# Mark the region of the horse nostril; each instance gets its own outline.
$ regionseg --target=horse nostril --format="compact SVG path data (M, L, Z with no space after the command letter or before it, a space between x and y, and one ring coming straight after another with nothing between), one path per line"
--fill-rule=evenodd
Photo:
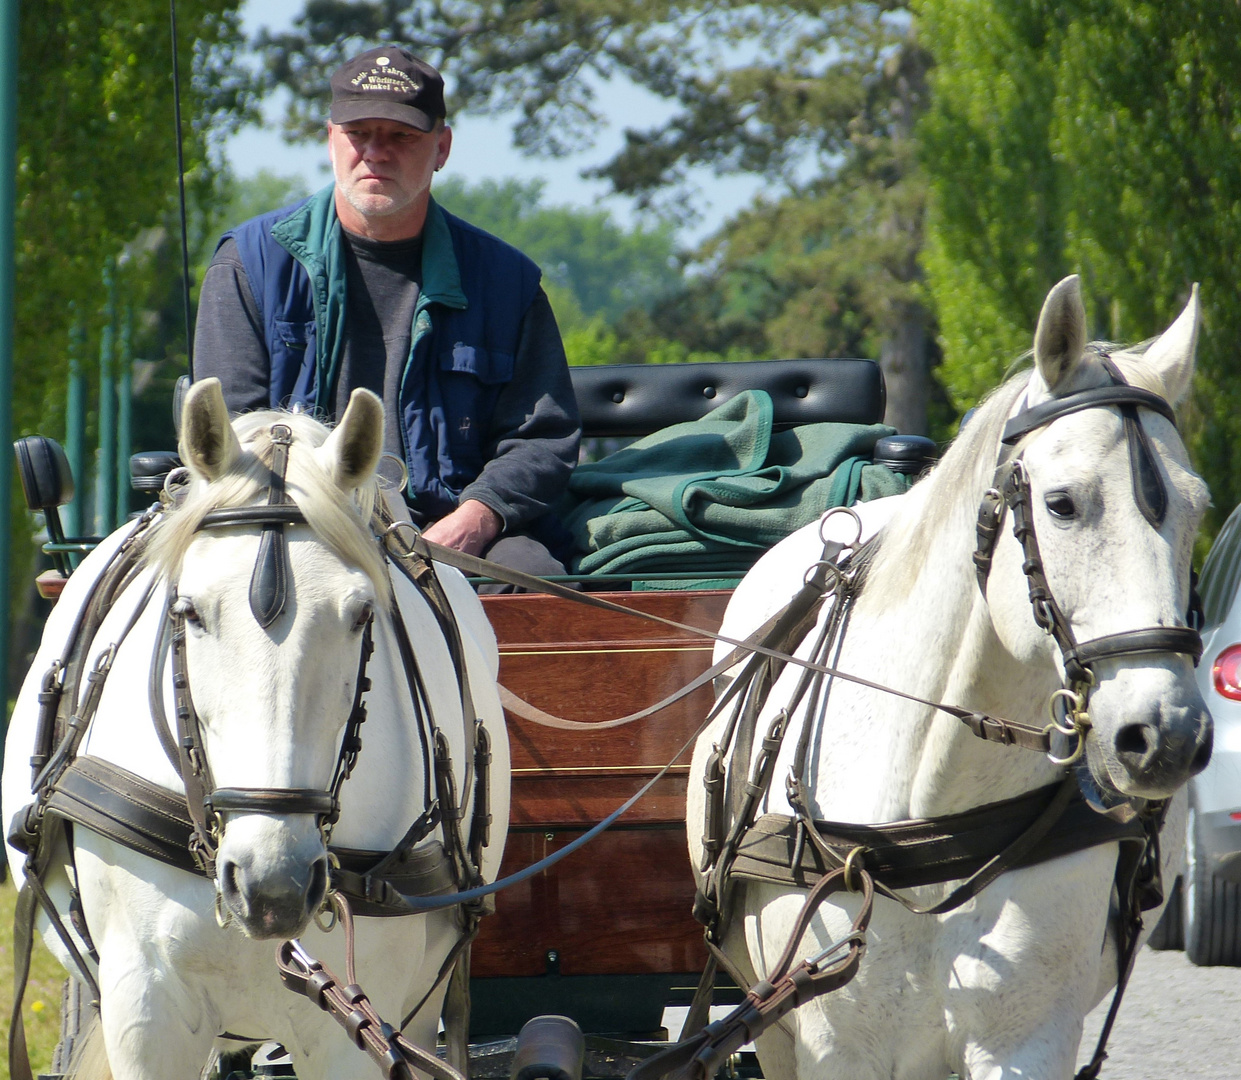
M1123 756L1143 759L1153 754L1158 744L1158 733L1151 725L1139 723L1132 723L1123 726L1117 733L1114 744L1117 753Z
M233 902L240 899L241 893L237 877L237 868L235 863L231 861L222 861L217 867L220 891L224 898L231 906Z
M309 885L307 891L307 910L311 912L317 911L326 896L328 884L328 860L324 857L318 859L312 864Z

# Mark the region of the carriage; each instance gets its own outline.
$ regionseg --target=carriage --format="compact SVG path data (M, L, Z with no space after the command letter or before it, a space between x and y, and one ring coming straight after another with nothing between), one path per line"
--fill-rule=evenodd
M598 1076L624 1075L666 1038L663 1016L667 1004L688 1004L709 954L691 913L699 887L684 851L701 846L697 823L686 833L687 793L691 823L701 821L701 796L690 785L691 769L701 774L702 762L665 769L711 708L710 681L649 720L620 729L579 732L537 722L554 713L585 725L650 705L692 682L728 653L686 627L716 630L724 619L732 583L711 575L693 589L682 573L611 581L588 595L665 621L626 620L617 610L576 606L570 597L529 594L484 596L481 601L499 642L499 683L509 691L507 733L513 782L501 877L564 849L652 777L659 777L648 797L588 848L497 894L495 914L484 920L471 950L469 1034L477 1052L469 1070L476 1076L507 1075L514 1051L510 1037L528 1018L548 1013L566 1014L594 1035L588 1067ZM651 427L692 418L747 388L770 393L779 425L825 420L875 424L883 415L883 376L870 361L840 360L577 370L575 382L587 434L608 437L642 436ZM1143 630L1100 633L1079 650L1071 630L1050 624L1072 678L1065 707L1051 725L997 720L980 708L958 715L984 741L1007 747L1040 737L1049 757L1042 769L1018 768L1019 784L1056 775L1085 751L1089 726L1084 703L1094 682L1093 665L1155 652L1182 658L1193 651L1190 632L1160 612ZM1122 723L1104 764L1166 814L1163 802L1202 757L1203 733L1179 737L1183 761L1169 766L1153 743L1164 720L1156 715L1140 728ZM1152 461L1151 439L1128 423L1139 405L1171 415L1152 393L1122 383L1115 386L1070 390L1044 404L1072 400L1072 408L1047 408L1014 441L1069 415L1102 405L1121 409L1133 461ZM730 645L749 634L827 559L810 557L791 567L768 566L750 586L750 623L733 628ZM1099 845L1140 839L1142 829L1098 791L1098 821L1110 823L1087 844L1061 835L1043 857L1098 858ZM971 879L975 894L1001 872L1029 873L1031 851L1053 834L1009 821L1015 839L1003 851L1025 846L988 876L991 857L968 853L982 868L930 881ZM1197 326L1193 303L1166 348L1172 392L1187 383L1186 362ZM914 478L930 464L926 440L895 440L876 446L891 467ZM1176 471L1165 465L1161 515L1192 534L1195 495L1183 496ZM1056 348L1041 374L1049 389L1071 376L1085 344L1050 335ZM1169 711L1192 712L1192 702L1180 700L1183 660L1159 660L1159 678L1176 684L1146 691L1153 700L1173 696ZM838 653L821 652L767 669L768 681L816 667L835 678ZM856 940L850 958L856 966L862 931L835 918L813 934L826 955L834 942ZM851 858L834 872L830 859L805 881L832 883L842 870L846 886L868 872ZM294 521L269 508L280 502L270 493L266 516L251 516L266 534ZM1135 463L1132 486L1140 507L1155 497ZM1107 730L1113 705L1104 687L1093 730ZM1076 798L1080 768L1071 783L1055 783L1056 799ZM57 499L46 485L34 503L50 514ZM1036 619L1057 606L1049 594L1035 596ZM787 935L793 920L783 909L771 933ZM1106 901L1091 933L1100 938L1107 932ZM1018 560L993 575L1030 576ZM217 805L242 808L246 799L231 793ZM711 852L697 851L699 872L713 865ZM792 859L795 874L808 845L802 839ZM1017 652L1043 651L1043 643L1024 640ZM1004 509L993 504L992 543ZM1056 300L1067 311L1076 284ZM755 722L766 695L752 694ZM1146 860L1144 886L1159 876ZM742 961L735 982L752 982ZM1012 497L1014 517L1031 511ZM1129 927L1127 952L1136 948L1137 932ZM1159 902L1147 892L1142 907ZM1075 869L1089 877L1098 866ZM1040 802L1033 817L1048 817ZM914 889L929 883L910 877Z

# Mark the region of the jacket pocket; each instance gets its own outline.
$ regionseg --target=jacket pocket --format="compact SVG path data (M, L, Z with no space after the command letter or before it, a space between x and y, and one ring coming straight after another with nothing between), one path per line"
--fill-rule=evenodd
M507 383L511 380L514 370L514 354L487 349L458 342L450 349L444 351L439 358L440 371L472 376L481 383L490 385Z
M316 326L314 321L278 320L274 321L274 335L270 345L272 404L286 407L295 404L308 404L313 400L316 390Z
M478 476L484 464L484 444L491 427L496 401L504 386L513 378L514 354L458 343L438 357L439 379L446 431L451 452L451 461L446 470L450 486L458 491Z

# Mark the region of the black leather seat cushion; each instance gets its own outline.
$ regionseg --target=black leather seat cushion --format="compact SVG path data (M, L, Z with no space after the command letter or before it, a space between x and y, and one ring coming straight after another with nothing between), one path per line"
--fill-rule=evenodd
M802 359L736 363L722 362L662 365L615 365L570 368L571 376L586 437L628 437L645 435L675 423L696 420L741 391L756 389L766 390L773 399L776 424L780 429L807 423L832 422L867 424L882 422L887 402L882 374L876 362L864 359Z

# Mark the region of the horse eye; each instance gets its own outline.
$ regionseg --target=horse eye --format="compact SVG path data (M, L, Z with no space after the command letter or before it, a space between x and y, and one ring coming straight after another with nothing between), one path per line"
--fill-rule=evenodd
M1045 504L1049 513L1054 517L1061 520L1071 519L1076 513L1076 507L1070 496L1064 492L1051 492L1045 498Z
M373 616L373 604L367 603L360 609L352 627L353 632L359 632L364 629L367 624Z
M171 613L180 617L193 626L201 627L201 619L190 597L181 596L171 605Z

